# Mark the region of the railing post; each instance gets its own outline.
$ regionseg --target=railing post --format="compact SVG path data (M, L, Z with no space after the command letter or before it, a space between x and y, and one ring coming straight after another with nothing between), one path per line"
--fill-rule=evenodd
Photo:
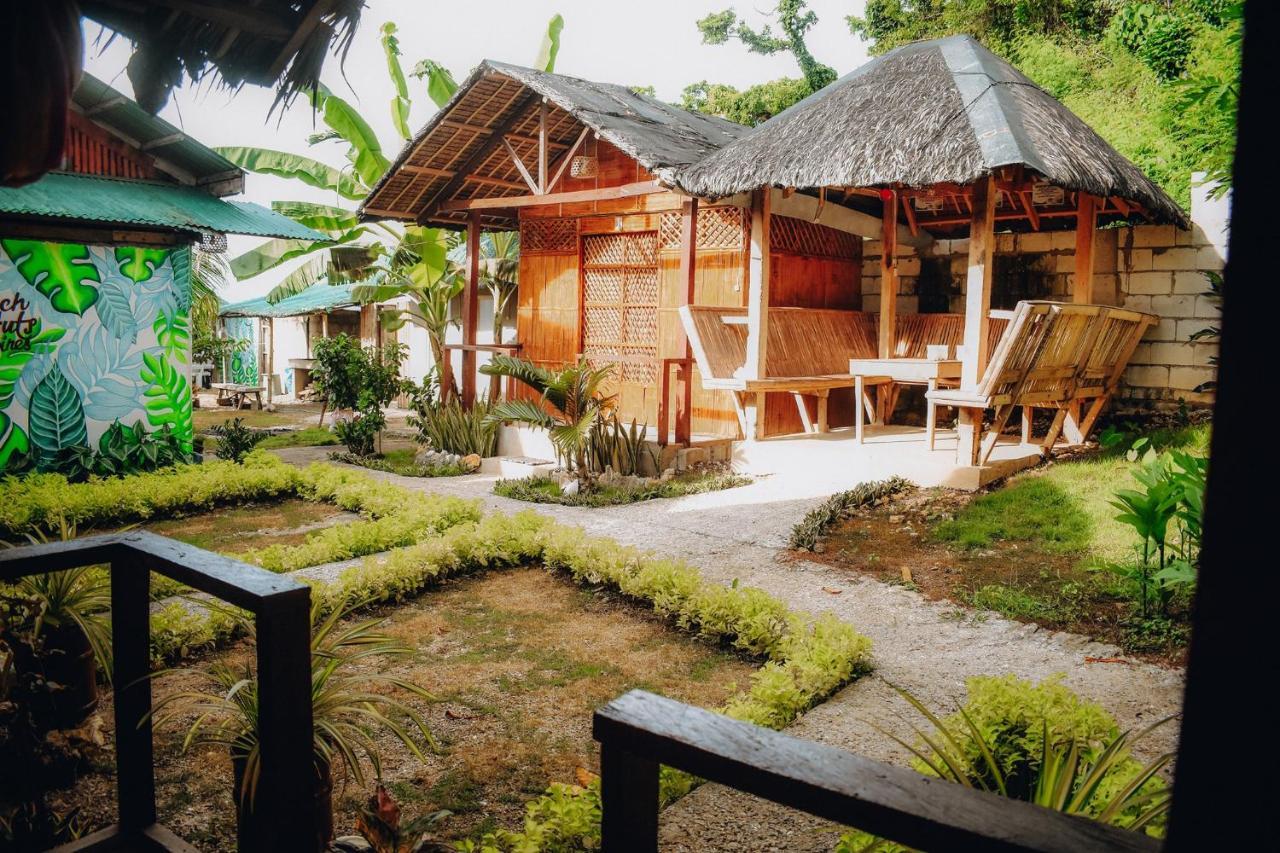
M114 702L119 824L122 836L128 837L139 833L156 822L151 706L150 651L150 576L145 561L135 555L125 560L115 559L110 566Z
M659 765L654 761L629 752L621 746L601 741L602 823L602 850L606 853L653 853L657 850L659 797Z
M261 774L254 807L271 816L269 824L274 837L267 850L303 849L317 837L316 774L313 755L313 724L311 698L310 623L310 589L304 588L276 594L275 600L256 615L259 698L259 739L261 754Z

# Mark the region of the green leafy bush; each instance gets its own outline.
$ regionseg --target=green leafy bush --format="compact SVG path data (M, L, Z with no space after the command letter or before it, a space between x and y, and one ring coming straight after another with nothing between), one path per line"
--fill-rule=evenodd
M873 504L894 494L914 488L913 484L901 477L894 477L887 480L861 484L853 489L832 495L817 507L810 511L793 527L788 544L792 549L814 551L820 537L843 517L854 510Z
M374 453L376 436L386 426L386 420L380 408L375 407L357 412L352 418L335 418L333 429L334 434L347 448L348 452L356 456L368 456Z
M199 465L180 465L171 469L134 475L124 478L93 479L73 484L62 474L34 474L21 478L7 477L0 481L0 538L25 540L27 533L53 534L64 521L85 528L142 521L208 509L221 504L257 501L294 494L301 482L300 472L269 453L258 450L246 455L243 466L221 460Z
M498 480L494 486L494 494L513 499L536 503L597 507L617 505L662 498L669 498L733 488L751 483L751 478L725 471L701 471L682 475L666 480L652 480L637 484L611 484L599 481L587 488L571 494L565 494L557 480L547 475L539 475L523 478Z
M217 440L215 454L217 458L234 462L238 464L243 462L245 456L267 437L266 433L246 427L242 417L226 420L222 425L212 426L209 431Z
M411 460L402 461L377 455L360 456L350 453L333 452L329 457L331 461L358 466L373 470L405 476L423 478L458 476L472 473L473 469L460 460L437 463L420 464Z
M497 452L499 422L492 419L493 406L488 400L478 400L468 409L455 397L444 403L436 402L428 391L421 391L413 397L415 414L407 417L407 423L418 430L418 443L437 451L465 456L474 454L483 458L495 456Z

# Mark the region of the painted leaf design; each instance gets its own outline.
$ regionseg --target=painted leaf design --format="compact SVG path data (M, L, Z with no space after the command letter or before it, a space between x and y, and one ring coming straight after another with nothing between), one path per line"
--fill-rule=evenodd
M84 412L80 395L55 364L33 391L28 408L28 431L31 442L36 448L41 466L49 464L61 449L77 445L87 445L88 439Z
M22 375L23 369L36 354L46 354L52 351L53 345L65 335L66 330L59 328L44 330L40 329L41 321L37 320L37 325L31 338L29 349L17 350L3 349L0 353L0 409L6 408L12 400L15 392L15 387ZM6 343L13 338L12 334L6 334L1 340Z
M115 257L120 266L120 271L136 283L142 282L151 278L157 268L161 266L170 252L166 249L162 249L132 246L122 246L115 249Z
M185 451L191 452L193 437L191 390L186 376L174 368L165 357L143 352L144 367L141 372L141 380L148 385L144 393L144 407L148 421L155 429L169 425Z
M9 467L10 460L19 457L25 456L29 453L30 445L26 433L4 412L0 410L0 473Z
M164 348L166 356L185 364L189 362L190 344L191 337L188 318L184 312L175 311L171 314L160 313L153 324L153 330L156 335L158 343Z
M172 288L179 310L183 312L190 312L192 294L190 277L191 259L191 250L188 246L171 251L170 258L170 263L172 270Z
M81 244L53 243L27 240L5 239L0 244L13 262L25 281L47 298L57 311L81 315L96 302L98 295L97 285L101 279L87 247Z
M137 333L137 322L132 311L128 294L118 280L108 279L99 286L99 298L96 304L97 313L103 325L117 338L132 343L136 341Z

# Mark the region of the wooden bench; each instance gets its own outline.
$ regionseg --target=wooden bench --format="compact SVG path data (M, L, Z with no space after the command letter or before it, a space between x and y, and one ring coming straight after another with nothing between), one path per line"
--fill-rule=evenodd
M997 344L977 388L934 389L927 394L929 407L951 406L970 411L974 434L970 447L960 449L970 464L985 464L1015 407L1022 407L1022 443L1030 444L1033 409L1050 407L1058 411L1041 445L1042 452L1050 449L1064 430L1072 444L1085 441L1103 407L1114 392L1129 360L1147 328L1158 320L1153 315L1107 306L1034 301L1019 302L1006 333ZM996 413L984 439L981 434L982 412L991 407ZM934 448L935 430L929 430L929 447ZM1090 401L1089 410L1081 418L1081 406Z
M245 400L252 396L256 402L256 406L259 410L263 408L262 399L262 394L265 390L265 386L260 386L232 383L214 383L210 386L218 392L217 399L217 405L229 405L235 410L240 410Z
M706 389L731 391L743 436L752 434L747 408L754 406L757 437L763 423L764 399L768 392L791 392L806 432L826 432L828 392L833 388L852 387L854 382L848 371L849 359L875 353L877 343L875 317L864 312L800 308L770 308L769 313L765 377L747 379L740 375L747 356L747 309L700 306L681 306L678 311ZM803 397L817 397L817 418L814 424Z

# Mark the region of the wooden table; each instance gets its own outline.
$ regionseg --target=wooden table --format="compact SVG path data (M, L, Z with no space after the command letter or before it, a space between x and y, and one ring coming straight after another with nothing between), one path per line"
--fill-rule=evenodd
M892 401L896 400L898 384L926 385L930 391L941 385L954 385L960 382L962 362L956 359L896 358L864 358L850 360L849 368L855 382L855 435L858 442L863 443L865 385L877 384L875 423L885 423L892 412ZM936 410L931 405L927 411L928 426L931 433ZM869 381L874 376L875 383Z
M229 399L233 409L239 412L245 400L251 396L255 399L257 408L261 410L263 406L262 401L262 393L266 387L232 383L213 383L211 387L218 392L218 405Z

